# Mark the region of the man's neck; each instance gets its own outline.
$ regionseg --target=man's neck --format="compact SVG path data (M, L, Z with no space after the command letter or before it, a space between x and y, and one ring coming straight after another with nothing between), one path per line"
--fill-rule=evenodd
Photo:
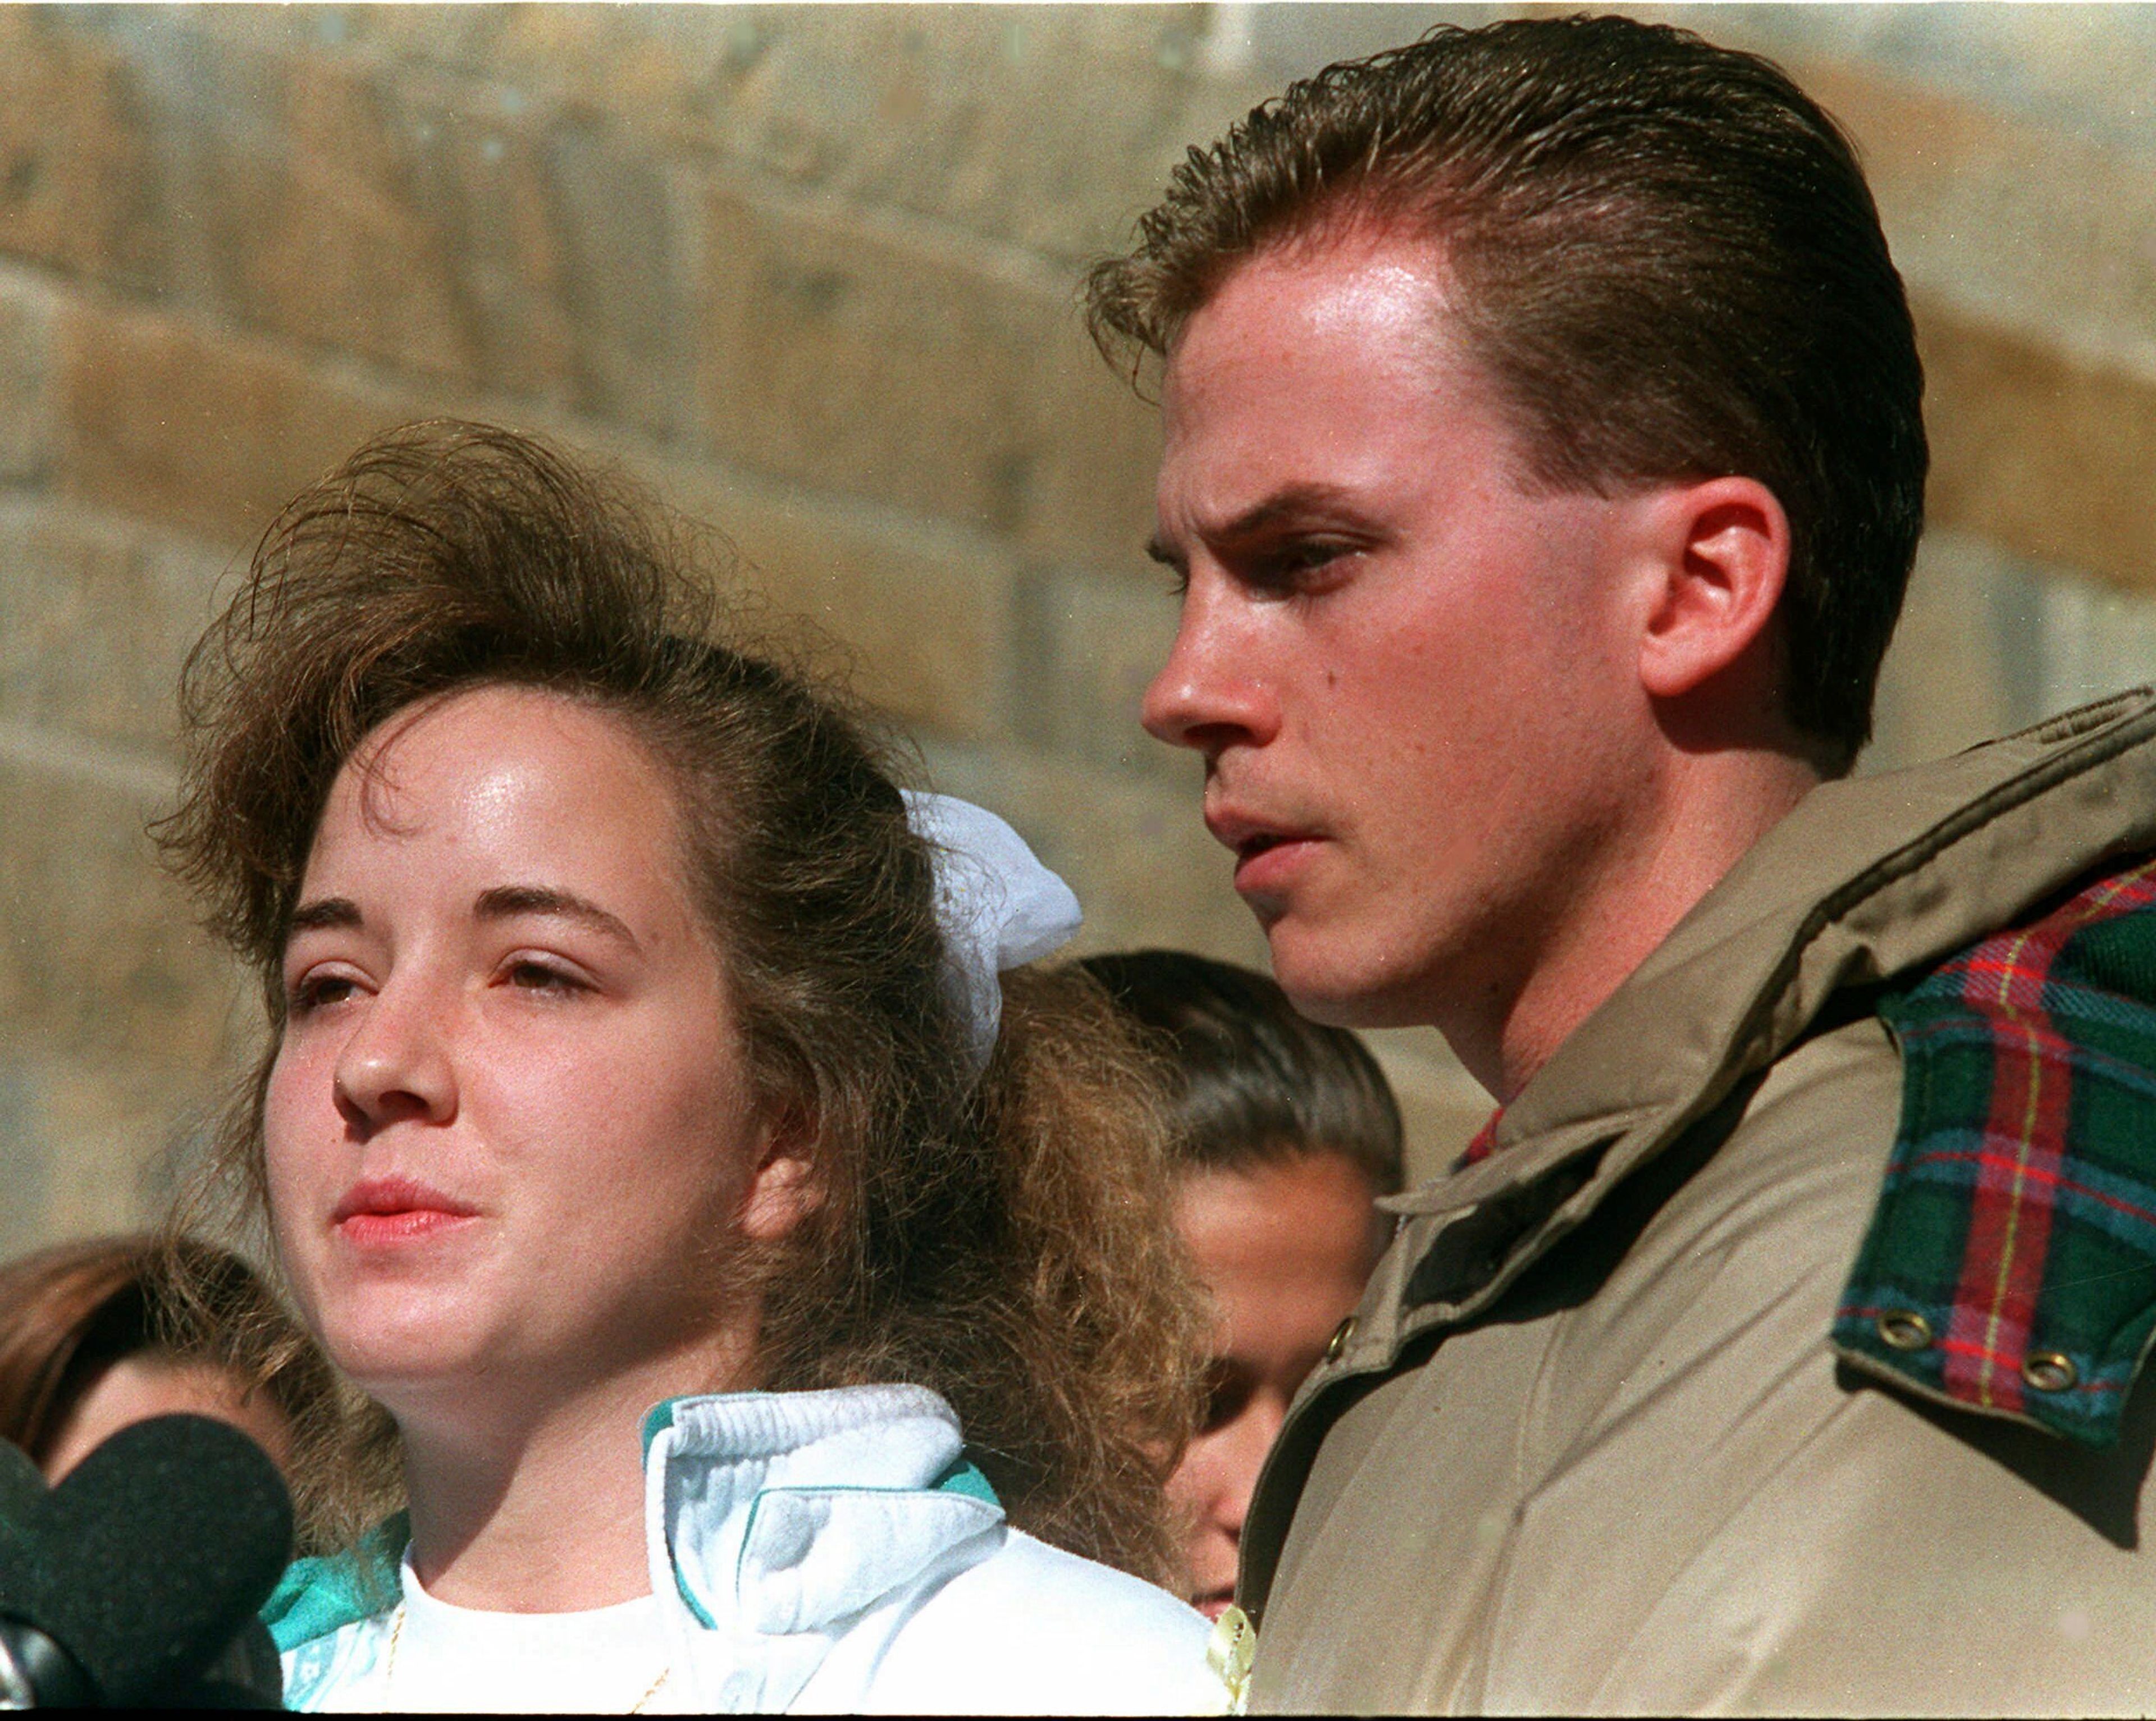
M1688 913L1821 780L1810 765L1784 753L1761 751L1686 759L1675 771L1650 816L1604 855L1588 883L1540 940L1536 963L1510 987L1491 989L1478 1020L1445 1029L1471 1071L1506 1104L1517 1096L1575 1029L1620 988Z

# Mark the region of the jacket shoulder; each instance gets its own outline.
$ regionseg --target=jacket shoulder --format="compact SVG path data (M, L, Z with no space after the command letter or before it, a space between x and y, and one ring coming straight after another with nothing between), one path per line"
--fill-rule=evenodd
M1703 1143L1703 1164L1669 1166L1673 1189L1620 1191L1523 1278L1514 1297L1499 1305L1500 1326L1525 1316L1545 1334L1548 1374L1540 1390L1543 1412L1519 1434L1523 1450L1553 1465L1640 1417L1647 1404L1674 1397L1711 1418L1713 1404L1743 1400L1753 1386L1799 1374L1819 1389L1801 1395L1806 1425L1832 1412L1830 1328L1840 1291L1874 1209L1896 1125L1902 1072L1892 1040L1875 1017L1845 1023L1794 1047L1766 1072L1727 1134ZM1693 1394L1712 1379L1721 1385L1698 1400Z
M1835 1342L1849 1360L1930 1398L2025 1422L2098 1449L2119 1440L2126 1402L2156 1328L2156 859L2105 866L2064 896L1891 991L1881 1007L1899 1041L1905 1071L1900 1121L1876 1210L1835 1323Z
M1194 1609L1153 1585L1012 1530L995 1554L958 1574L926 1601L895 1637L877 1672L864 1707L887 1712L1044 1713L1202 1713L1223 1712L1229 1704L1225 1688L1207 1662L1211 1626Z

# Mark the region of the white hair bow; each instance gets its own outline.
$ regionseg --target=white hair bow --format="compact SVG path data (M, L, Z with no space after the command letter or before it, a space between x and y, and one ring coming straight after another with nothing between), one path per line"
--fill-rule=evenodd
M1014 830L998 816L963 799L938 794L905 790L909 824L934 851L937 913L946 945L946 988L967 1021L973 1071L977 1076L989 1061L999 1030L1002 999L1000 973L1049 955L1068 942L1083 922L1080 904L1066 883L1043 864Z

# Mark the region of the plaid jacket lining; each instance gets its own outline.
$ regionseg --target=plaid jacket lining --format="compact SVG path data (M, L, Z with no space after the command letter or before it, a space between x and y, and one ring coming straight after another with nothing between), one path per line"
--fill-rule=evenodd
M2018 1418L2096 1446L2116 1441L2126 1396L2156 1327L2156 859L2088 881L2031 922L1992 936L1883 1002L1880 1013L1899 1040L1903 1061L1903 1110L1877 1208L1834 1323L1834 1343L1848 1355L1963 1405Z

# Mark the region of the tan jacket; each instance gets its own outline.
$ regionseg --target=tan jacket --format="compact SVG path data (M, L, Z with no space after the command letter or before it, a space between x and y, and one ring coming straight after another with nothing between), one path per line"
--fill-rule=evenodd
M1936 1406L1852 1370L1828 1343L1837 1301L1876 1202L1902 1099L1895 1045L1854 987L1938 963L2110 857L2156 847L2156 696L2139 692L1927 768L1820 788L1760 844L1556 1054L1506 1112L1494 1157L1400 1199L1403 1226L1337 1355L1306 1384L1268 1465L1244 1533L1243 1600L1260 1621L1255 1709L1920 1713L2149 1712L2156 1700L2155 1491L2142 1486L2156 1431L2156 1392L2143 1375L2118 1450L2101 1453L2018 1423Z

